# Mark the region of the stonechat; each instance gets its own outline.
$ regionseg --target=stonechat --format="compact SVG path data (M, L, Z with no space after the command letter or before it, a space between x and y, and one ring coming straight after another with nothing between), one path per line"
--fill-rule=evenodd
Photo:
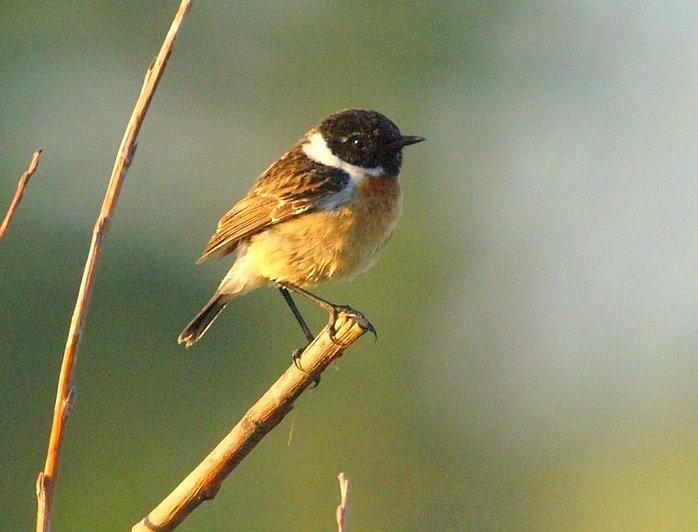
M197 264L213 256L234 255L233 264L206 305L181 332L177 341L190 346L201 338L228 302L250 290L269 283L278 287L310 342L313 337L292 299L289 290L309 298L329 310L332 322L338 307L304 290L327 280L351 278L371 267L394 230L401 210L401 191L398 179L404 147L425 140L419 136L402 135L398 127L387 117L373 110L347 109L329 116L263 172L249 192L223 216Z

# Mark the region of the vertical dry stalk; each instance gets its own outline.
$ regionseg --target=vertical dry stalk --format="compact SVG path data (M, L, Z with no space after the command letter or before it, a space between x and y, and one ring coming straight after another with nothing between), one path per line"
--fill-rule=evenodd
M332 338L328 326L324 328L312 343L304 350L300 362L302 371L292 364L286 371L245 414L233 429L195 469L155 508L132 528L132 532L170 531L178 525L200 504L215 497L223 481L232 471L272 429L280 423L287 413L291 411L294 402L304 390L311 386L332 361L341 356L346 348L358 340L370 327L368 321L358 313L348 314L341 311L336 320L336 341Z
M22 198L25 189L28 184L30 179L37 169L42 151L40 148L34 152L31 162L19 181L17 190L12 200L5 217L0 227L0 239L2 239L6 232L10 222Z
M191 0L182 0L169 31L157 56L147 70L142 88L129 121L119 149L103 203L97 220L94 227L89 251L74 311L72 316L60 372L54 409L54 414L44 471L39 474L37 481L37 531L47 531L51 529L52 504L63 434L68 413L74 393L71 382L73 370L88 308L95 277L96 266L101 255L103 245L119 195L122 183L135 151L136 139L148 108L168 60L178 31L184 17L190 8Z
M338 476L340 487L340 503L337 508L336 513L336 517L338 528L338 532L347 532L347 516L349 492L349 482L344 473L342 471Z

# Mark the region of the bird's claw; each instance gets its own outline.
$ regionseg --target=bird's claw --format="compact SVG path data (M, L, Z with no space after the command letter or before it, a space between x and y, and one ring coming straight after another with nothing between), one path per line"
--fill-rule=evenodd
M301 358L302 354L307 347L302 348L298 348L293 351L292 356L293 363L296 368L303 373L307 373L301 364ZM319 374L313 381L311 388L315 388L319 385L321 378Z
M300 362L301 360L301 356L305 348L296 348L292 353L292 360L294 365L298 370L303 371L304 371Z
M333 305L329 310L329 321L328 325L329 329L329 336L333 343L343 348L349 347L350 344L342 341L336 337L337 330L335 326L336 321L339 314L343 313L354 318L363 329L374 335L374 341L377 341L377 331L370 321L360 312L346 305Z

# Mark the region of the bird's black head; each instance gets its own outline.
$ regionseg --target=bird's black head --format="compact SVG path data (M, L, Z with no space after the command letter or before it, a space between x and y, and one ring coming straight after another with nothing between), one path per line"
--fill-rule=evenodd
M423 141L423 137L402 135L398 127L387 117L373 110L355 109L347 109L329 116L323 121L318 130L334 155L347 163L364 168L375 168L381 166L388 175L398 176L402 160L402 147Z

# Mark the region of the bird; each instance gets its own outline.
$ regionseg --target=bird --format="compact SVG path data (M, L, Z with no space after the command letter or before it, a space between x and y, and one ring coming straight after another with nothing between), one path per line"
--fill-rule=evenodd
M277 286L309 341L314 337L298 310L289 291L308 298L329 311L331 326L339 309L349 308L333 304L306 290L329 280L350 279L370 268L393 233L402 209L402 195L398 176L401 168L403 147L424 141L423 137L403 134L390 119L375 110L352 108L331 114L274 162L260 175L247 194L233 205L220 219L197 264L213 257L233 256L233 264L208 302L180 333L177 341L189 347L200 339L229 302L251 290L266 285Z

